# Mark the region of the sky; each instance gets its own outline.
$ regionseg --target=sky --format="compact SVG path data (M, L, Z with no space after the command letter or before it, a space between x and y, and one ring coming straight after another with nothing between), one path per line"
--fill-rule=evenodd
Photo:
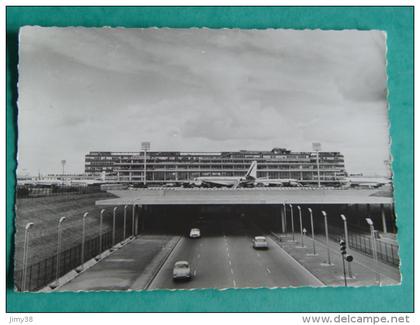
M84 173L84 155L90 151L139 151L143 141L151 141L151 151L205 151L270 150L275 147L283 147L295 151L312 151L312 142L321 142L323 151L339 151L344 155L346 170L350 173L386 175L388 167L383 162L389 159L389 132L387 98L386 53L386 36L382 31L258 30L224 29L173 29L67 28L23 27L20 32L19 57L18 140L18 174L61 173L61 160L66 160L66 172Z

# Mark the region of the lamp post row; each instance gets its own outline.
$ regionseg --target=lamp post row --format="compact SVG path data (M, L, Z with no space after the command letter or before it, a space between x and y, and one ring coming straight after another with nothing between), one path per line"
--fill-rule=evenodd
M370 240L371 244L372 255L377 266L378 269L378 259L376 233L373 222L371 218L366 218L366 222L367 222L370 228L370 232L371 236ZM327 265L332 266L329 242L328 221L328 217L326 212L322 210L321 212L324 218L324 224L326 240L327 254ZM313 212L311 208L308 208L309 213L310 217L311 229L313 248L313 255L317 255L316 250L315 240L314 233ZM340 217L343 221L345 242L349 244L349 240L347 220L346 216L344 214L340 214ZM301 207L298 205L299 216L301 236L301 247L304 247L303 238L303 230L301 213L302 213ZM293 205L289 204L290 209L291 213L292 231L292 241L294 241L294 228L293 209ZM349 278L354 278L351 267L351 261L347 260L347 266ZM381 286L381 279L379 271L375 271L376 278L376 282ZM284 220L287 220L286 205L287 204L283 203L284 213ZM381 213L383 216L383 207ZM287 231L287 227L285 227L286 233Z
M23 259L23 266L21 284L22 291L26 291L26 284L30 233L30 230L34 224L30 221L25 228ZM56 288L59 284L62 238L62 225L67 217L60 217L57 228L57 246L56 269L56 281L51 286ZM76 269L78 272L82 271L84 266L86 226L86 219L89 213L85 212L82 217L82 231L81 254L81 265ZM377 264L378 262L375 232L372 220L369 218L365 218L369 225L371 232L371 238L372 254ZM329 244L328 221L326 211L320 211L324 217L325 232L327 248L327 264L332 266ZM98 261L101 257L102 249L102 238L103 216L106 210L103 208L100 212L99 237L99 254L96 258ZM313 245L313 255L317 255L315 241L314 233L313 212L311 208L308 208L310 217L312 241ZM116 214L118 207L114 207L113 211L112 232L112 246L115 246L115 224ZM303 235L302 210L298 204L300 229L301 235L301 247L304 247ZM348 236L347 219L342 213L340 216L344 224L344 232L345 240L348 244ZM132 214L132 237L135 237L135 227L136 207L133 203ZM126 222L128 205L124 205L123 241L126 239ZM287 230L287 215L286 204L283 203L284 221L282 219L283 231ZM292 240L294 241L294 226L293 205L289 204L291 215ZM352 278L351 264L348 263L349 278ZM377 282L380 284L380 275L376 271Z
M331 261L331 257L329 243L328 220L328 216L326 212L322 210L321 212L324 218L324 224L326 241L327 251L327 265L333 265ZM309 213L310 219L312 242L313 251L312 255L317 255L316 250L315 238L314 233L313 211L311 208L307 208ZM372 254L376 262L377 258L376 239L374 235L375 231L372 224L368 221L371 230ZM302 219L302 209L300 205L296 205L299 212L299 222L301 237L301 243L300 247L304 248L304 233ZM348 229L347 224L347 220L344 214L339 215L343 221L344 229L344 236L346 243L349 243ZM283 217L282 222L283 228L283 233L287 232L287 228L286 224L287 216L286 204L283 202ZM292 241L294 241L294 223L293 206L292 204L288 204L290 208L290 212L292 236ZM352 278L353 276L351 268L351 264L352 263L348 262L348 269L349 277ZM378 283L380 280L377 279Z
M59 286L59 280L61 268L62 239L63 237L63 223L68 219L64 216L59 219L57 227L56 259L55 272L55 281L51 284L51 288L55 288ZM25 227L22 264L21 291L27 291L27 274L29 253L30 230L34 225L34 223L28 222ZM90 212L85 212L82 217L82 227L81 250L81 256L80 265L75 271L80 272L84 270L85 257L86 219ZM96 258L98 261L101 257L102 251L102 239L103 217L106 210L102 209L100 212L99 235L99 254ZM112 246L115 247L116 236L115 232L116 214L118 207L113 207L112 234ZM126 233L127 205L124 205L124 212L123 239L124 241L126 238ZM135 237L135 205L133 205L132 224L132 237Z

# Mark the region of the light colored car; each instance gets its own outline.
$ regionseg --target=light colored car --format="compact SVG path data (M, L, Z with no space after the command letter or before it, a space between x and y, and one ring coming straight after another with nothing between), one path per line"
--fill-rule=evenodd
M201 236L200 229L196 228L192 228L190 231L189 237L192 238L200 238Z
M190 267L188 262L186 261L178 261L174 264L173 273L173 280L190 280L192 277L192 275Z
M268 249L268 243L266 237L262 236L255 236L253 240L253 248L258 249Z

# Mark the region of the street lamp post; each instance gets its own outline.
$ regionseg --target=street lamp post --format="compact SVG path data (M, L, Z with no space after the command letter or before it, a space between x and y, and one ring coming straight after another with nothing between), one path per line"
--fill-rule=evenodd
M299 205L297 206L299 213L300 228L301 236L301 247L304 248L305 246L304 247L303 236L303 232L302 217L301 208Z
M147 150L151 149L150 148L150 142L142 142L141 145L141 147L144 152L144 168L144 172L143 183L145 187L147 182L146 173L146 158Z
M330 249L329 244L328 226L327 213L325 211L321 211L324 217L325 231L326 236L327 254L327 264L330 265L331 265Z
M386 218L384 205L382 203L380 206L382 221L383 231L385 235L388 231L387 230Z
M141 206L137 206L136 224L135 227L136 231L136 235L138 235L139 231L143 232L145 228L146 212L146 206L140 205Z
M76 269L77 272L81 272L84 268L85 248L85 243L86 225L86 219L89 213L87 212L85 212L82 217L82 233L81 252L81 263L79 267L77 268Z
M100 260L102 256L102 236L103 220L103 216L106 210L104 209L103 208L100 212L100 216L99 231L99 252L96 258L96 260Z
M24 241L23 260L23 264L21 284L21 291L26 291L27 266L28 260L29 239L29 232L30 228L34 225L32 222L30 222L26 224L25 229Z
M280 221L281 233L283 234L285 233L284 226L284 217L282 208L280 206L279 212L280 210Z
M286 205L287 204L283 203L283 208L284 222L284 226L285 232L287 235L287 216L286 209Z
M128 205L125 205L124 208L124 212L123 223L124 221L123 228L123 240L127 239L126 238L126 225L127 213Z
M55 288L59 286L60 265L60 260L62 240L62 230L61 226L62 224L66 219L66 217L61 217L59 220L57 228L57 248L56 267L56 279L54 283L52 284L52 288Z
M371 218L366 218L366 221L369 225L371 233L371 247L373 256L375 261L376 267L375 273L376 275L376 280L379 286L381 285L380 275L378 271L378 258L376 248L376 246L375 231L373 222Z
M293 212L293 208L292 204L289 204L291 211L291 218L292 234L292 241L296 240L294 238L294 219Z
M115 226L116 212L118 207L114 207L113 211L113 215L112 230L112 246L116 245L115 244Z
M135 218L136 206L137 205L133 204L132 209L132 235L133 239L135 235L134 233L135 229Z
M347 247L348 247L347 251L349 251L350 245L348 237L347 219L346 219L345 215L341 214L340 216L343 221L344 225L344 229L345 241L347 243ZM351 278L353 277L351 267L351 263L349 262L347 262L348 268L348 272L349 278Z
M308 208L308 210L310 214L311 230L312 235L313 249L313 255L316 255L315 238L314 237L314 229L313 218L312 209L310 208Z

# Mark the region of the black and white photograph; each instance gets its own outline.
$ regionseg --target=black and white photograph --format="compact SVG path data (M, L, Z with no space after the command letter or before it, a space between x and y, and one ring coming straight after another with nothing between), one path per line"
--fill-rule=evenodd
M16 199L14 284L16 292L180 290L202 289L395 286L401 283L397 220L394 208L393 181L387 81L387 34L379 30L216 29L43 27L25 25L19 33Z

